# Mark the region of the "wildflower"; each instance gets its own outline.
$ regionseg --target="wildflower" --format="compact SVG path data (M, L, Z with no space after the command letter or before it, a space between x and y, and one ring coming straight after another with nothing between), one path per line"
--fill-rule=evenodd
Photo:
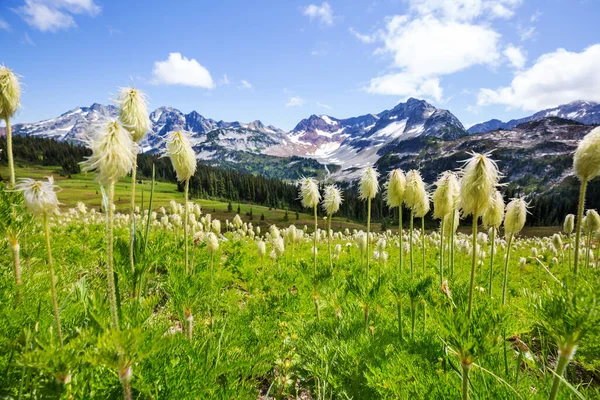
M319 191L318 186L315 180L311 178L303 178L300 182L300 197L302 205L307 208L314 208L319 202L321 198Z
M54 182L52 177L48 177L46 181L37 181L29 178L20 180L15 189L23 192L25 206L32 214L40 216L45 215L52 215L58 208L59 202L55 190Z
M181 182L188 181L195 172L197 164L195 154L190 142L188 133L183 131L176 131L170 133L166 143L166 151L170 158L177 175L177 179Z
M400 207L404 199L406 188L406 178L403 172L399 169L395 169L390 172L388 178L388 182L386 194L386 200L389 207Z
M363 172L360 179L359 186L359 197L364 200L369 199L373 199L377 194L379 189L378 178L378 174L377 170L371 167L367 167Z
M146 94L136 88L127 87L120 89L119 95L116 101L120 106L119 118L124 127L129 131L134 142L139 142L150 129L151 126L151 122L148 115Z

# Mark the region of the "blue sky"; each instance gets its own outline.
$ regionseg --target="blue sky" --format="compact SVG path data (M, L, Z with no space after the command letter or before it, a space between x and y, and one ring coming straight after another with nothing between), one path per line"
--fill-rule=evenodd
M534 111L579 99L600 102L600 31L596 22L600 12L600 0L488 0L262 1L224 1L2 0L0 4L0 62L23 76L22 108L14 121L29 122L56 116L70 109L98 102L107 104L119 86L134 85L148 93L152 109L166 104L186 112L194 110L209 118L247 122L256 119L288 130L309 114L327 114L340 118L383 111L410 97L424 98L436 106L451 110L466 126L492 118L508 119L528 115Z

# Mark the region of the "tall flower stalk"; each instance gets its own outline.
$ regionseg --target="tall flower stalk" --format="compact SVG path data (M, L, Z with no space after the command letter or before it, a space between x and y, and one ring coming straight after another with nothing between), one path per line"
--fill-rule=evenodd
M600 227L600 216L596 210L587 210L586 215L583 219L582 226L583 231L587 238L585 238L586 242L585 267L587 269L590 263L590 256L592 251L591 246L592 239Z
M303 178L300 182L300 197L303 207L308 208L312 208L314 212L314 222L313 245L313 267L315 280L317 275L317 238L318 230L317 207L321 198L318 186L315 180L311 178Z
M333 271L333 267L332 246L331 241L332 237L331 226L331 220L333 216L339 209L340 205L342 201L342 196L340 190L334 185L330 185L325 188L323 199L322 206L327 215L327 221L328 225L327 230L328 246L329 258L330 270ZM292 244L295 240L295 235L292 242ZM294 226L293 232L295 232L295 228Z
M472 261L470 278L468 311L467 316L470 321L472 314L472 304L477 254L477 237L478 219L485 211L489 206L493 194L498 184L499 174L497 164L493 161L485 154L472 153L471 158L466 161L461 171L460 188L460 201L462 213L465 216L472 215Z
M371 204L372 200L377 194L379 189L378 178L379 175L376 169L371 167L367 167L362 174L359 183L359 198L362 200L367 200L367 234L366 257L366 275L368 281L369 275L369 258L370 256L369 247L371 240L370 236L371 218Z
M49 269L51 281L51 289L53 308L57 331L57 333L61 347L63 346L63 338L58 305L56 286L56 279L51 248L50 231L48 216L54 213L58 208L58 200L56 195L54 182L52 177L48 177L47 181L36 181L32 179L23 179L17 184L15 188L23 192L25 207L34 215L42 217L47 255L47 261Z
M132 139L135 154L131 174L130 223L131 221L130 236L130 267L133 274L135 269L134 248L136 231L135 222L135 207L136 185L137 162L138 144L150 129L151 125L148 114L146 95L141 91L132 87L121 88L116 102L120 105L119 115L119 119L125 129L130 133Z
M166 145L166 151L170 158L179 182L184 182L184 195L185 199L184 208L184 267L186 274L189 273L189 181L196 171L197 164L195 154L190 142L188 133L181 131L170 132Z
M506 207L506 212L504 224L505 235L508 237L507 244L507 250L505 258L502 299L502 305L506 305L506 295L508 276L508 267L512 243L514 236L520 232L524 226L526 220L527 208L527 203L522 198L514 198Z
M444 223L447 215L449 215L454 211L455 201L455 197L459 190L459 185L457 177L453 172L447 171L440 176L436 183L436 189L433 194L432 198L434 205L434 218L440 219L440 243L439 282L441 286L443 282L444 270L444 232L445 234Z
M6 127L7 152L10 180L10 184L12 188L16 182L12 143L12 131L10 122L10 118L14 115L20 106L20 84L18 78L11 70L4 66L0 66L0 117L5 121Z
M495 251L496 233L501 225L504 218L504 201L500 192L496 190L493 195L489 206L484 213L482 217L482 222L484 227L489 227L491 230L491 244L490 259L489 276L488 295L492 297L493 277L493 270Z
M417 170L410 170L406 175L406 189L404 199L404 203L410 210L409 241L411 278L414 278L414 241L413 237L414 227L414 222L415 210L421 202L422 204L425 193L425 188L424 183L420 174Z
M579 145L575 153L573 166L576 174L581 182L579 201L577 216L577 220L574 255L574 275L577 277L579 265L579 251L581 236L582 223L585 198L588 182L600 173L600 127L597 127L586 135Z
M406 178L403 172L397 168L389 172L387 185L386 198L387 205L391 208L398 207L398 213L399 215L398 220L399 258L399 267L398 272L402 274L403 264L403 236L402 205L404 199L406 188Z
M565 218L563 225L563 231L567 236L568 246L567 248L568 264L571 268L572 265L571 256L573 244L572 241L572 234L574 229L575 221L575 214L567 214Z
M113 253L114 231L114 187L116 182L130 172L133 167L135 155L134 144L128 131L118 122L110 121L99 128L88 140L88 144L92 151L92 155L83 162L84 171L97 171L97 181L102 185L108 186L108 196L106 206L107 218L106 231L107 253L107 280L110 303L112 325L114 329L119 329L116 293L114 278L114 257Z

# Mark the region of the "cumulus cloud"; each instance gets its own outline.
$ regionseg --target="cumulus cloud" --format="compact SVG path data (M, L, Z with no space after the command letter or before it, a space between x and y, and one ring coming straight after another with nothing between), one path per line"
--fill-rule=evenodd
M495 90L487 88L480 89L478 96L478 105L503 104L513 108L519 108L525 110L537 110L551 107L577 100L583 100L600 102L600 76L597 72L600 64L600 44L595 44L578 53L561 49L545 54L538 58L529 69L516 72L510 86L502 87Z
M180 85L205 88L214 88L214 83L209 71L196 60L184 57L179 53L170 53L168 59L163 61L157 61L154 63L153 76L153 83L158 84Z
M325 2L320 6L315 4L311 4L305 7L303 11L304 15L309 17L311 21L313 20L317 20L324 25L332 26L334 23L334 18L333 11L329 3Z
M43 32L53 32L77 26L73 15L84 14L91 16L95 16L100 13L101 9L93 0L25 0L24 4L14 10L26 21L29 25Z
M514 10L523 0L410 0L410 8L413 12L423 15L429 14L444 19L469 21L481 16L485 16L489 18L511 18L514 14Z
M525 65L526 61L526 57L522 49L514 46L510 43L506 48L503 53L508 60L511 65L512 66L517 69L522 69Z
M295 96L290 98L289 98L288 102L284 105L287 107L299 107L304 105L306 103L305 102L301 97Z
M403 15L393 17L388 20L385 30L379 35L383 45L375 51L379 54L391 55L393 62L392 68L398 68L398 72L386 74L372 79L366 90L372 93L405 96L429 96L439 101L444 93L440 85L440 77L457 72L475 65L492 65L499 60L498 44L500 35L489 27L462 21L439 19L431 15L425 15L414 18Z

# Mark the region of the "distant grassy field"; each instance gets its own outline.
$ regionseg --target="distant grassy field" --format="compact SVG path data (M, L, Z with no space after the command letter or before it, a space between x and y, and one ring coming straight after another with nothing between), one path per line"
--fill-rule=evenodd
M99 185L95 180L95 174L82 173L74 175L70 178L60 175L61 167L47 166L30 166L17 164L16 179L23 178L44 179L48 176L53 176L56 183L61 189L58 195L62 210L73 207L80 201L85 203L88 208L100 209L102 198ZM244 221L252 222L256 226L264 227L273 224L284 226L294 223L296 225L307 225L310 232L312 230L313 220L312 214L300 213L298 221L294 211L288 212L288 221L284 221L285 211L252 204L232 202L233 212L227 212L228 205L226 201L193 198L192 201L200 205L204 213L210 214L221 220L231 220L237 212L238 204L240 208L240 215ZM156 212L161 206L168 206L171 199L181 203L184 199L183 193L178 191L176 184L156 181L155 186L153 208ZM115 187L115 200L117 211L126 212L129 208L131 181L129 177L125 177L118 182ZM150 198L151 180L144 180L136 185L136 204L146 209ZM333 218L332 229L365 229L364 225L339 218ZM8 168L0 165L0 175L5 180L8 176ZM380 224L372 224L375 231L380 229ZM252 210L253 217L251 221L246 214ZM325 222L320 220L321 229L325 226ZM265 216L261 221L261 214Z

